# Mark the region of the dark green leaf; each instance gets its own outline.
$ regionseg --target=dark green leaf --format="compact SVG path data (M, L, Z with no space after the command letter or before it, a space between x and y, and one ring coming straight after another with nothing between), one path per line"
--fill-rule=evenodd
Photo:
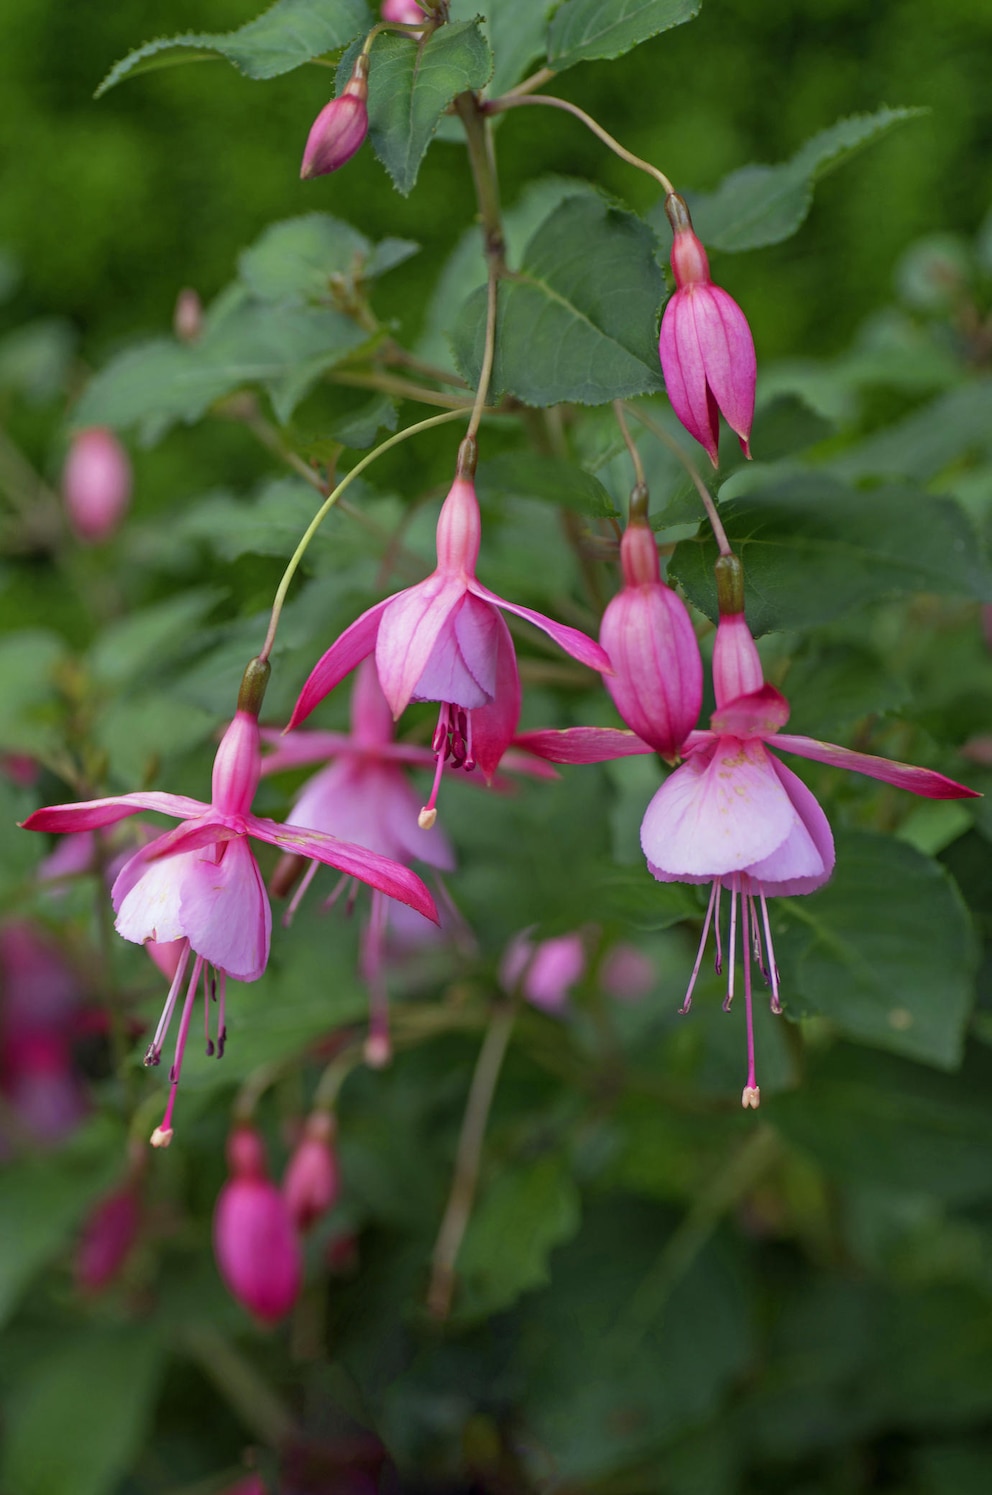
M53 741L53 730L45 712L54 699L56 670L65 652L63 642L54 634L39 630L24 629L0 642L0 749L28 753L49 750Z
M955 502L908 488L890 487L859 493L824 475L806 474L764 486L720 506L730 543L745 564L747 617L755 634L822 623L870 601L894 595L932 592L992 601L992 573L969 519ZM711 618L717 617L713 568L718 551L709 536L679 543L669 568L692 602Z
M538 498L592 517L615 517L618 513L608 493L593 475L565 460L526 452L502 453L480 465L478 479L479 496L488 501L499 496Z
M916 108L882 109L871 115L858 115L843 119L809 139L791 159L776 166L748 165L730 174L712 195L692 195L691 204L694 227L708 247L734 252L778 243L794 234L805 220L811 206L814 186L823 176L895 126L927 112ZM660 230L666 221L662 204L650 214Z
M498 335L492 390L512 392L529 405L546 406L565 401L594 404L662 388L656 341L658 312L666 290L655 256L653 238L639 219L588 193L568 198L550 214L528 243L519 271L500 284ZM481 290L468 299L452 339L459 367L470 383L476 384L484 347L486 292Z
M793 941L794 975L799 995L841 1031L854 1039L946 1069L960 1064L966 1025L973 1001L977 951L970 918L954 883L941 865L900 841L874 834L849 832L837 837L837 868L830 882L813 896L790 900L781 911L800 923L804 945L800 952Z
M97 90L97 98L131 74L215 55L224 56L249 78L268 79L300 66L325 53L343 47L372 23L365 0L278 0L266 12L233 32L212 34L187 33L170 38L160 38L140 46L114 65Z
M941 395L937 399L875 435L869 437L832 461L831 469L844 477L854 479L867 476L906 477L922 482L935 477L945 468L962 462L973 456L992 457L992 424L988 418L992 401L992 381L981 377Z
M406 196L412 190L424 155L437 128L440 116L458 93L484 88L492 72L492 57L488 42L477 21L441 26L422 47L409 37L388 32L378 39L371 54L369 76L369 136L376 155L388 171L397 189ZM339 93L352 73L355 49L345 55L338 71L337 85Z
M566 0L553 17L548 34L548 65L556 71L561 71L581 61L617 57L657 34L692 19L699 11L702 0L608 0Z

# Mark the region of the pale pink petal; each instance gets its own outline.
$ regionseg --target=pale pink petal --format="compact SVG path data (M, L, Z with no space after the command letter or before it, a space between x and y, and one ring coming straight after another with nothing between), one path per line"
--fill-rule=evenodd
M437 924L439 920L433 899L419 877L396 862L361 847L315 831L250 815L248 822L249 834L287 851L295 852L309 859L316 859L362 881L396 899L411 906Z
M487 607L488 614L495 621L496 663L491 702L471 712L472 751L486 781L491 781L512 738L519 719L521 700L521 690L513 640L506 625L498 612Z
M271 925L271 910L259 869L246 838L239 837L222 845L219 862L197 854L184 858L180 903L180 921L194 951L219 970L240 981L252 982L262 975L268 959Z
M289 813L291 825L325 833L402 862L418 859L447 871L454 867L454 856L446 836L437 826L431 831L422 830L417 821L422 802L407 782L401 768L374 762L346 760L328 767L308 781ZM433 768L435 760L432 754L429 761Z
M208 811L210 807L203 802L188 797L162 792L139 792L78 803L43 808L35 811L22 824L23 828L59 833L83 831L109 825L144 810L153 811L182 819L191 819Z
M395 718L399 716L412 698L421 675L426 668L435 644L450 614L465 595L465 583L459 578L435 572L423 582L400 593L391 599L383 614L376 643L376 665L380 684Z
M711 748L695 753L665 781L649 804L642 823L641 844L654 875L673 880L707 880L749 867L781 846L793 826L796 815L769 756L760 742L721 736Z
M868 755L802 736L779 734L775 739L775 747L794 754L881 780L920 796L937 799L981 797L979 793L935 771L872 755Z
M530 622L547 634L569 655L592 669L611 674L612 668L606 651L581 631L559 623L534 610L509 601L492 592L473 577L468 584L473 595L493 605L510 612Z
M711 729L719 735L726 734L743 738L768 736L777 733L779 729L788 719L790 713L789 702L776 688L765 683L761 688L748 695L744 695L730 701L714 712L711 718Z
M654 749L631 731L604 727L575 727L561 730L550 729L524 732L513 738L514 745L550 762L580 764L602 762L633 755L653 753ZM701 733L695 735L709 739L711 734Z
M187 932L181 916L181 894L183 877L188 865L198 858L199 852L191 852L148 864L143 850L128 860L116 879L112 892L112 900L117 916L114 926L123 938L140 944L148 940L165 943L184 938Z
M419 701L440 701L470 709L483 706L491 700L495 689L496 657L498 644L497 625L500 620L496 610L472 597L466 592L459 603L447 616L413 690L412 699Z
M835 861L834 841L828 821L815 796L797 776L771 754L772 764L791 801L798 820L783 846L762 862L747 869L748 875L759 880L766 895L793 896L812 892L829 880ZM800 869L800 857L810 870Z
M340 635L320 659L308 678L296 702L287 729L298 727L332 689L374 649L382 615L394 598L390 597L378 603L364 613Z

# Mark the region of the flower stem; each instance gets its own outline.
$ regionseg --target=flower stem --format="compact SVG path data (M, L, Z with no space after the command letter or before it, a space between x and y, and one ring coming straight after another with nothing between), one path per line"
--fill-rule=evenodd
M350 484L382 454L414 435L420 432L457 419L464 419L465 412L463 408L453 411L447 411L419 422L388 438L359 461L332 491L319 509L302 537L287 566L276 592L266 637L258 658L264 662L270 656L283 606L290 584L311 541L327 514Z
M455 1284L455 1267L459 1250L469 1221L477 1187L482 1149L491 1106L516 1015L515 1006L501 1005L494 1009L476 1064L460 1134L451 1189L432 1257L432 1271L427 1300L429 1310L440 1319L445 1319L450 1311Z
M625 414L625 408L622 400L614 400L613 405L614 411L621 434L631 459L635 474L635 482L638 487L646 490L647 485L643 463L638 449L631 435Z
M698 493L705 509L721 555L729 555L733 553L713 499L694 463L682 449L678 442L660 425L636 407L626 406L626 410L667 447L671 450L686 470Z
M486 114L504 113L511 108L528 105L545 105L570 113L582 123L622 160L646 173L661 184L667 194L674 193L674 187L666 175L658 168L627 150L594 119L583 110L569 101L553 96L534 94L509 93L497 99L483 103L481 107Z

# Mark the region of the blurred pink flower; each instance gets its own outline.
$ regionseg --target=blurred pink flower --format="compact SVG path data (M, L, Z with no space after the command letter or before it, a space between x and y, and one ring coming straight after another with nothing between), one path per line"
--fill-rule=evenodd
M287 1315L296 1300L303 1275L300 1249L286 1201L278 1188L268 1179L263 1142L258 1132L247 1126L236 1127L228 1139L227 1154L230 1176L218 1195L213 1224L214 1251L219 1271L232 1296L264 1323L275 1324Z
M126 452L113 432L104 427L93 427L82 431L73 438L62 476L62 492L69 522L78 538L89 543L98 543L107 539L116 531L130 503L132 483L131 464Z
M282 1190L292 1221L299 1232L305 1232L320 1218L332 1208L340 1193L340 1173L334 1146L336 1128L333 1116L324 1111L315 1111L308 1119L302 1136L291 1157L282 1181Z
M570 989L581 979L586 967L586 955L581 934L574 932L537 942L530 940L533 927L514 936L506 950L500 968L500 983L508 993L519 990L526 1000L547 1012L561 1014L567 1006Z
M97 1293L114 1280L136 1241L141 1223L140 1201L135 1183L128 1183L99 1200L85 1220L75 1252L73 1267L77 1286L84 1292Z

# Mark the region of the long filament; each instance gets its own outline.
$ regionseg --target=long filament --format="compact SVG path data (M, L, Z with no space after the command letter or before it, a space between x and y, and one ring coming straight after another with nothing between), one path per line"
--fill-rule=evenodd
M683 1003L679 1010L680 1015L685 1015L690 1011L692 995L700 969L705 946L718 897L720 883L717 879L712 885L707 909L696 958L692 971Z

